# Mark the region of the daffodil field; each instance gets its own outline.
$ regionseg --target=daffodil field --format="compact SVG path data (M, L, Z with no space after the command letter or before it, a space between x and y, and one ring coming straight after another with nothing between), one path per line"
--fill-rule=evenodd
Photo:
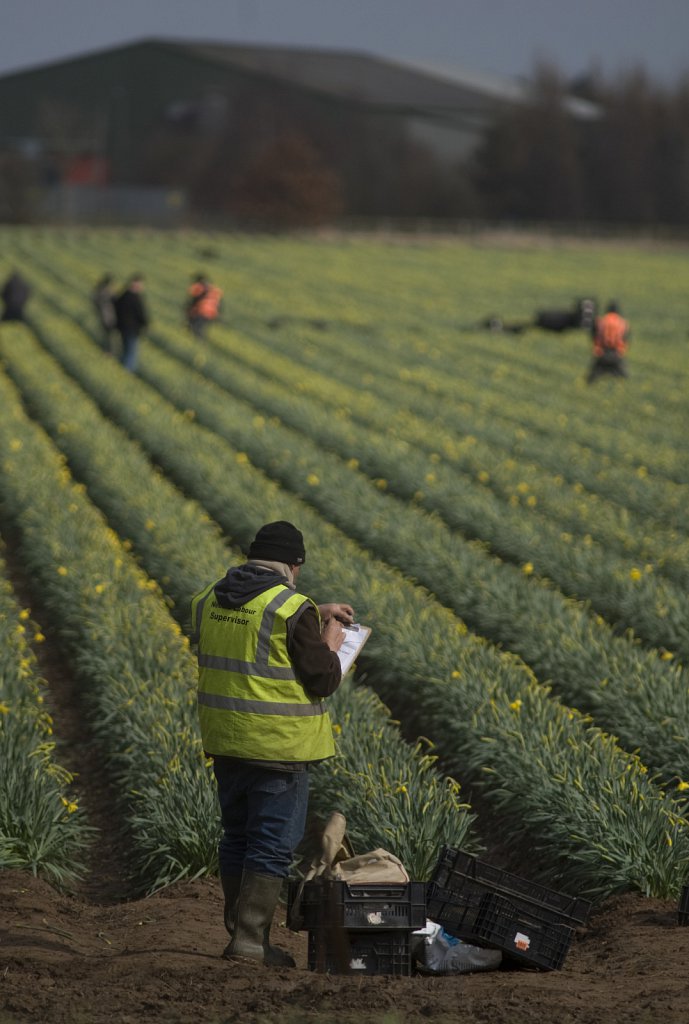
M31 621L28 609L19 606L5 572L5 563L0 561L0 665L2 684L0 704L0 757L3 768L2 799L0 806L0 865L41 868L51 880L61 884L73 880L72 859L88 835L79 807L70 797L71 775L54 760L52 718L46 709L42 681L36 671L36 659L31 645L43 642L44 637Z
M0 866L24 865L66 885L81 873L94 834L77 780L61 765L49 684L36 670L36 647L49 631L84 697L86 734L96 742L119 795L114 824L128 844L132 888L143 891L216 870L218 819L211 769L203 754L195 720L195 665L187 638L190 596L238 561L261 522L288 518L304 531L308 556L299 584L318 601L349 600L373 632L354 674L330 701L339 755L313 772L312 808L344 811L356 849L384 846L399 855L414 877L427 878L444 842L474 851L499 839L532 850L543 879L593 898L628 889L675 897L689 872L689 524L688 369L689 285L685 249L636 244L472 240L298 239L97 229L3 229L2 271L17 267L33 287L25 324L0 323L0 523L7 557L0 565L3 647L0 692ZM489 315L528 321L539 308L570 305L580 295L619 300L633 330L629 380L584 381L591 345L584 332L501 334L478 326ZM151 325L141 342L138 371L132 375L101 349L89 292L106 269L123 281L134 269L144 271ZM203 269L225 291L223 317L199 343L181 322L186 286Z

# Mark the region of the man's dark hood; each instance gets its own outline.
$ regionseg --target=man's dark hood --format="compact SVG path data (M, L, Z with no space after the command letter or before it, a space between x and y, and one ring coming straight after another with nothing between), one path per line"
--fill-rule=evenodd
M229 569L226 576L214 586L214 593L219 605L229 609L240 607L265 591L281 583L288 585L288 578L276 571L256 564L245 564L241 566Z

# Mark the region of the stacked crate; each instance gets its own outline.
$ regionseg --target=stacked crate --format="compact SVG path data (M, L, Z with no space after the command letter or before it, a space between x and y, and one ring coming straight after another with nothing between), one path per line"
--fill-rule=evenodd
M410 976L412 967L411 934L426 925L426 884L421 882L368 884L315 880L304 884L301 897L299 929L308 929L308 966L310 970L322 973L372 975L384 974ZM294 916L291 912L297 889L293 884L290 888L288 924L294 928Z
M475 945L500 949L506 957L523 965L545 970L559 969L563 964L576 928L586 923L591 905L587 900L562 894L491 866L464 852L443 847L427 892L427 912L430 919L439 923L447 932Z

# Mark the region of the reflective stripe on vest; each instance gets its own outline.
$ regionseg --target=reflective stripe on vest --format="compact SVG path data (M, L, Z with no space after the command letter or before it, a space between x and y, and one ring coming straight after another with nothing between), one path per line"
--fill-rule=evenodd
M309 717L325 714L325 706L310 704L306 705L259 701L240 698L231 698L216 694L198 693L198 703L209 707L257 714L270 715L278 714L290 716Z
M217 582L210 584L202 591L192 599L192 634L190 640L191 643L198 644L200 640L200 627L203 610L205 603L217 584Z

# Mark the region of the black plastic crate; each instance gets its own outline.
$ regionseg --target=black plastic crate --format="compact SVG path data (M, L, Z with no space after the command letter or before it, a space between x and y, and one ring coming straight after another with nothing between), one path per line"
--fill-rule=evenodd
M689 925L689 884L686 884L683 889L680 898L678 910L678 923L683 926Z
M509 899L519 912L537 916L537 920L575 927L586 923L591 907L590 901L561 893L492 866L460 850L444 847L441 852L432 877L432 884L459 899L461 905L469 904L468 914L476 903L476 898L488 892L494 892ZM443 923L433 912L429 895L428 917Z
M411 943L412 930L370 931L353 931L340 928L320 928L308 930L308 967L311 971L343 975L385 975L410 976L412 972Z
M288 924L291 928L296 923L303 929L334 927L355 930L421 929L426 925L426 884L422 882L365 884L340 881L315 880L304 884L301 902L301 921L295 923L292 908L299 883L290 885Z
M477 920L483 900L487 893L485 886L464 887L461 892L446 889L434 882L429 882L427 889L427 915L429 919L442 925L445 930L459 937L474 934Z
M482 899L472 931L464 936L477 944L500 949L504 955L525 965L544 970L557 970L563 965L575 931L570 925L539 921L534 916L528 917L523 916L508 898L495 894L487 894Z

